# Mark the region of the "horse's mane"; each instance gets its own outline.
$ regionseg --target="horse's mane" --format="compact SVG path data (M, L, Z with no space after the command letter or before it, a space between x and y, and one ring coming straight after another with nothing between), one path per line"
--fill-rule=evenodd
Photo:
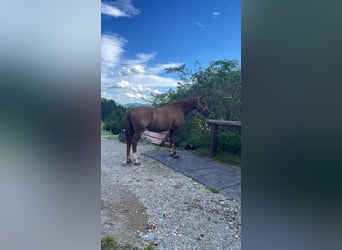
M193 104L196 100L197 102L198 97L191 97L183 100L172 102L168 104L167 103L167 107L169 105L175 105L184 104L182 105L186 106L190 104Z
M191 111L197 106L195 105L193 105L197 103L198 97L191 97L183 100L170 103L164 107L174 106L178 107L183 111L185 115Z

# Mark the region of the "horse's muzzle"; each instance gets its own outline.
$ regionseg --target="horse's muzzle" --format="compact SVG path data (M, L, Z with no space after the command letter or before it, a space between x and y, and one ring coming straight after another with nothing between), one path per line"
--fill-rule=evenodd
M206 118L208 118L209 114L209 110L207 109L204 110L204 112L203 110L201 114Z

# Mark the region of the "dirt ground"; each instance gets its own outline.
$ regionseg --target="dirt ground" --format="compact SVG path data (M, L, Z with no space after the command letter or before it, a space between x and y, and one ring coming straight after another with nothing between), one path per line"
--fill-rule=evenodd
M128 191L127 187L119 185L110 185L110 188L103 192L102 197L101 222L102 220L102 235L115 234L119 241L135 242L139 239L137 232L138 231L146 233L148 224L147 225L146 210L145 208L132 192Z
M220 193L213 193L204 185L185 175L143 154L147 152L155 152L161 150L160 147L147 143L138 143L138 155L141 165L126 164L126 146L116 138L110 139L101 138L101 236L114 235L117 241L123 245L127 244L142 249L151 243L159 249L240 249L241 221L240 213L241 205L239 201L227 197Z
M125 170L128 166L124 162L126 153L125 150L125 145L119 142L118 139L111 139L111 144L102 142L101 154L102 158L101 171L101 235L107 235L114 234L119 242L126 242L132 244L140 244L137 242L141 242L141 238L138 232L146 234L149 225L146 214L146 209L131 190L129 186L125 186L118 183L121 177L125 176ZM148 150L152 150L155 146L148 144L139 144L139 153L141 154ZM103 138L100 140L109 140Z

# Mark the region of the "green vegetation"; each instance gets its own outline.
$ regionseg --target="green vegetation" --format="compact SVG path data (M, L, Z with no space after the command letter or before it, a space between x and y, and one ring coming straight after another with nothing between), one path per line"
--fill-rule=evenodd
M117 243L113 235L105 235L107 236L103 236L101 240L101 250L113 250L117 249Z
M210 185L205 186L207 187L207 189L214 193L219 193L219 190L216 188Z
M213 157L214 160L238 167L241 167L241 156L239 155L235 155L227 153L222 153Z
M112 132L111 133L109 129L109 131L104 129L105 125L105 124L102 120L101 122L101 137L104 137L110 139L116 138L118 137L117 133L115 136Z
M143 249L145 250L154 250L154 248L152 244L149 244L148 246Z
M214 160L221 162L238 167L242 166L241 165L241 155L234 154L226 152L221 152L213 157L211 157L209 150L204 148L202 148L192 151L194 154L205 157L210 157Z
M115 239L114 235L104 235L106 236L102 236L101 243L101 250L133 250L137 249L133 244L127 243L121 244ZM144 250L154 250L153 246L154 245L150 244L145 247L144 246Z
M241 120L241 77L240 67L238 61L232 60L220 60L212 62L207 68L202 68L199 62L195 62L195 70L189 70L183 65L179 67L166 69L167 73L177 73L181 81L175 90L171 89L163 94L154 95L152 102L153 106L162 106L170 102L177 101L193 96L204 96L210 112L209 119L237 120ZM210 128L203 117L196 112L192 112L187 116L179 136L179 142L194 145L199 148L198 152L208 152L207 156L209 156ZM226 162L232 163L232 160L227 159L227 154L241 155L241 132L238 130L220 126L218 140L218 153L215 159Z
M106 207L105 202L101 199L101 209L107 208Z
M127 109L119 104L115 103L115 101L102 98L101 101L101 121L103 122L103 126L102 126L104 130L111 133L112 134L119 134L122 130L124 126L124 116Z
M106 131L102 129L101 132L101 137L110 138L108 139L118 138L118 135L115 135L108 131Z
M176 89L171 89L165 93L161 94L155 94L151 100L151 105L155 107L160 107L172 102L195 96L204 96L208 106L210 113L209 119L237 120L241 120L241 75L239 62L235 60L218 60L209 64L208 68L203 68L199 62L194 62L194 69L190 70L183 65L179 67L171 68L166 69L166 73L177 74L180 80ZM179 135L179 143L194 145L198 148L197 153L203 155L209 156L210 138L210 128L205 119L197 112L190 112L187 117ZM237 129L220 126L218 136L218 148L217 155L214 159L238 166L240 165L241 147L241 132ZM122 130L124 126L123 121L125 113L127 109L111 100L101 99L101 119L103 124L101 134L103 136L111 138L113 134L119 134ZM239 157L230 157L234 155Z

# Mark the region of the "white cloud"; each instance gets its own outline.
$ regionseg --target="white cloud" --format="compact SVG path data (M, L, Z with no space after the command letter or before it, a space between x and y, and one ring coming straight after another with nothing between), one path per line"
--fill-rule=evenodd
M151 93L154 94L161 94L161 92L157 89L153 89Z
M101 5L101 13L104 14L109 15L115 17L122 17L126 16L126 13L114 6L112 6L108 4L102 2Z
M176 87L177 85L177 81L174 79L170 77L165 77L157 75L151 74L146 74L142 75L137 75L132 78L131 79L131 83L136 84L142 84L147 87L154 88L158 88Z
M133 99L140 100L138 101L145 100L147 99L147 96L140 93L125 93L125 96L129 97Z
M103 91L101 94L101 98L104 98L109 100L112 99L112 95L108 93Z
M138 64L143 65L147 64L150 61L159 53L157 52L153 52L149 53L140 53L136 54L134 59L128 59L124 62L131 67L132 67Z
M119 103L123 104L131 102L144 102L150 98L152 94L161 94L160 88L167 89L172 88L177 86L177 81L172 78L149 74L141 74L139 75L131 75L123 77L114 78L109 86L102 86L102 96L111 94L112 99Z
M146 73L145 72L145 70L143 66L141 65L135 65L132 69L133 73L140 74Z
M206 27L202 24L198 22L197 25L199 28L204 28Z
M177 82L174 78L162 76L162 74L166 68L173 67L177 67L183 64L177 63L153 64L153 60L158 53L157 52L136 54L133 58L126 58L124 47L127 43L126 40L116 35L103 34L101 44L102 48L101 65L101 87L102 89L101 96L105 98L109 98L113 99L119 103L123 104L131 102L144 102L151 97L151 93L156 94L161 94L160 89L169 89L177 86Z
M143 74L145 75L133 75L122 77L116 78L112 80L111 84L104 86L105 88L112 89L124 89L137 92L150 92L157 88L169 88L176 87L178 82L174 79L170 77L164 77L156 75L148 74L150 75Z
M124 76L126 75L141 74L145 73L145 67L142 65L136 64L138 65L135 65L131 67L122 67L119 73L119 74Z
M140 13L140 10L135 8L132 4L131 1L132 0L118 0L118 1L111 3L105 2L101 2L101 13L107 15L115 17L131 17Z
M108 35L104 34L101 38L101 62L102 70L104 70L106 74L107 72L111 70L118 65L120 56L124 52L123 48L126 42L124 39L116 35Z
M120 81L115 83L111 86L108 88L126 88L130 86L130 83L128 81L122 80Z
M146 62L154 58L157 54L157 52L153 52L151 53L140 53L136 54L137 59L143 62Z
M214 12L213 11L212 16L214 19L218 18L218 16L222 13L218 12Z

